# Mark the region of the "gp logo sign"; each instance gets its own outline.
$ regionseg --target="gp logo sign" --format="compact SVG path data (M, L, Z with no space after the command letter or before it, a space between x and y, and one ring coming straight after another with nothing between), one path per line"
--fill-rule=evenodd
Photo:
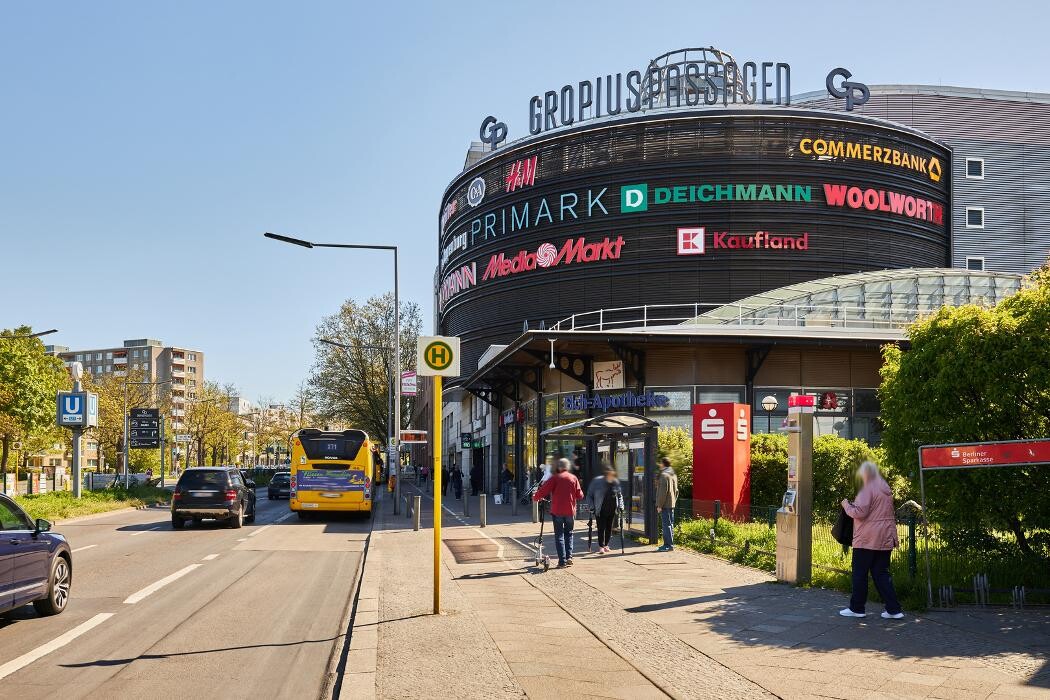
M863 105L870 99L870 91L867 85L859 82L848 81L852 76L851 72L845 68L839 67L829 72L826 79L826 87L829 94L833 97L840 99L845 99L845 106L847 111L852 111L854 107ZM841 82L837 84L835 80L841 78Z

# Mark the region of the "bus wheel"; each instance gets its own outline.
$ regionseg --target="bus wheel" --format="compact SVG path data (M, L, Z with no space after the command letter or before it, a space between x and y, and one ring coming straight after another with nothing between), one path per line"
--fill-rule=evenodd
M308 520L308 513L304 511L297 511L298 518L303 521Z

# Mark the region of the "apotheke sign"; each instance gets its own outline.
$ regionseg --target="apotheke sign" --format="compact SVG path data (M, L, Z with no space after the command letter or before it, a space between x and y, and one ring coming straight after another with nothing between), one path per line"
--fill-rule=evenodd
M668 396L648 391L640 394L634 391L628 391L623 393L608 395L600 395L574 394L563 397L563 411L583 411L592 409L605 411L623 409L633 409L649 407L663 408L671 404Z

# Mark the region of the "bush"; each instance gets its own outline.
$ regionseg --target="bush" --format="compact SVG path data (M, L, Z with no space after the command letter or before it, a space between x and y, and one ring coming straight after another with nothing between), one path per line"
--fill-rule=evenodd
M691 498L693 481L693 458L692 439L684 429L677 427L658 429L658 443L657 450L658 458L666 457L671 460L672 466L678 478L679 493L681 498Z
M906 496L906 480L885 464L880 450L871 447L863 440L843 438L835 435L825 435L814 438L813 457L814 487L813 495L814 515L828 519L835 517L842 498L852 498L856 492L855 471L864 460L873 460L880 464L898 499ZM788 436L783 434L757 434L752 436L751 451L751 502L754 507L779 504L787 482L787 456Z
M120 487L92 491L84 490L81 500L74 498L71 491L61 491L15 497L16 502L33 518L44 518L52 521L124 508L168 502L171 495L169 491L151 486L136 485L127 490Z

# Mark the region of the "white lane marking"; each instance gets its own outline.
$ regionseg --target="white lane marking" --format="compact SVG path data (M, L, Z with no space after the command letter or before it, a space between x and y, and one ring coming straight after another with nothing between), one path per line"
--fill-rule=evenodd
M100 613L56 638L0 666L0 680L54 651L65 646L81 635L89 631L114 615L114 613Z
M137 531L132 533L131 536L136 536L150 532L160 530L160 526L155 527L145 530Z
M270 528L273 524L268 524L249 533L247 537L253 537Z
M86 550L92 548L99 546L96 544L90 544L92 545L88 545L77 548L70 550L74 553Z
M124 600L124 604L135 604L160 589L203 565L199 564L192 564L174 573L155 582L133 594Z
M473 528L481 535L497 546L497 557L502 560L503 556L504 549L502 544L501 544L486 533L482 529L478 528Z
M237 542L243 542L247 541L247 538L238 538Z
M271 524L274 524L282 522L290 518L294 514L291 512L289 512L273 521L272 522Z
M215 559L220 555L218 554L210 554L205 556L201 559L204 561L210 561Z

